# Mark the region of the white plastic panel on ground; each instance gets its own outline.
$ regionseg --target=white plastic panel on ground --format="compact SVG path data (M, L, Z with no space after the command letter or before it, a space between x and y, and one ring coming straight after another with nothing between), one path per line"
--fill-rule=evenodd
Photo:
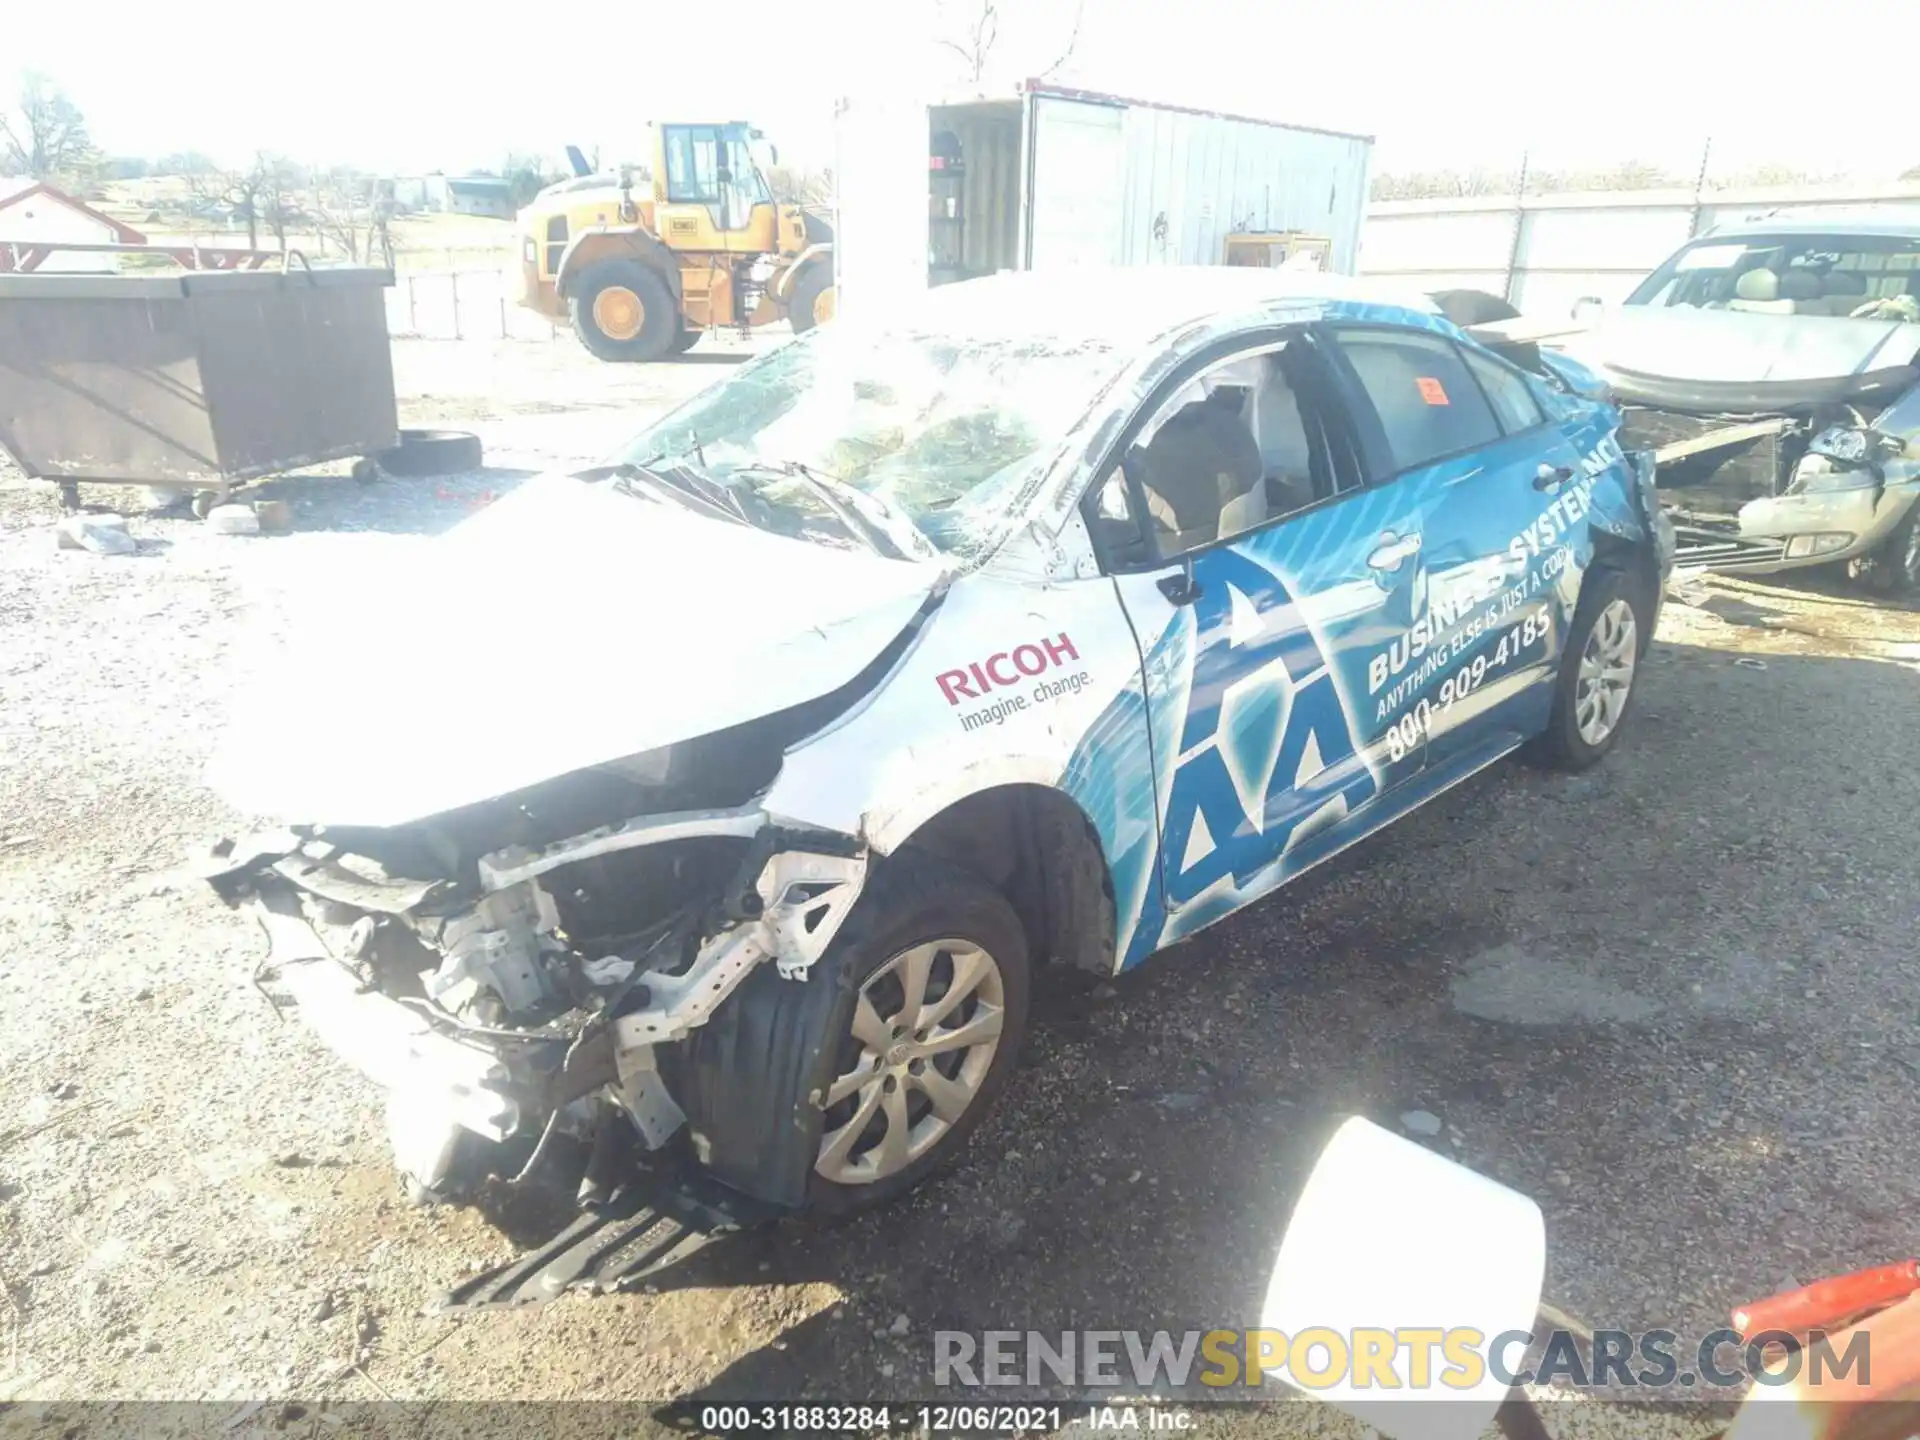
M1356 265L1371 146L1367 140L1215 116L1133 105L1125 113L1127 171L1120 260L1127 264L1221 264L1227 236L1233 233L1299 231L1332 238L1331 269L1351 274Z
M1034 99L1034 176L1030 220L1030 268L1042 270L1063 265L1112 265L1122 260L1121 231L1126 152L1125 119L1130 112L1122 107L1041 96Z

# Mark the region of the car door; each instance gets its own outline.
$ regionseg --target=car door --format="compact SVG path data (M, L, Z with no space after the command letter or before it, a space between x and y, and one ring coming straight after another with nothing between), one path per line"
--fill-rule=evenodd
M1424 741L1427 766L1464 773L1518 744L1544 724L1563 639L1577 596L1586 473L1574 441L1554 421L1525 374L1492 355L1433 330L1369 325L1330 328L1331 352L1348 379L1371 474L1399 493L1411 606L1404 636L1368 658L1368 702Z
M1356 435L1318 341L1297 331L1267 333L1206 354L1170 378L1123 434L1090 498L1088 520L1141 648L1148 728L1159 792L1159 887L1126 945L1127 964L1247 902L1366 831L1396 789L1420 772L1420 748L1366 700L1366 661L1404 635L1404 616L1413 613L1402 501L1394 485L1367 485Z

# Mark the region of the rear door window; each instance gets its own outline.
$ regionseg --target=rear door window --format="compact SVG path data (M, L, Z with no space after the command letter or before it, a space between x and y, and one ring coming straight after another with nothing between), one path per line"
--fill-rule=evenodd
M1513 435L1542 424L1546 417L1526 381L1516 372L1497 361L1467 348L1462 353L1470 370L1479 382L1504 432Z
M1484 393L1455 346L1444 337L1411 330L1357 329L1336 331L1336 342L1350 362L1380 421L1397 472L1493 443L1503 432Z

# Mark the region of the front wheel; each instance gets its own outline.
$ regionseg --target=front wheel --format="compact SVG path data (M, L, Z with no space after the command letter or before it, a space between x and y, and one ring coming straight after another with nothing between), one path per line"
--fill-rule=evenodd
M836 310L837 296L832 263L815 259L795 279L788 297L789 322L794 333L801 334L833 318Z
M1593 572L1583 588L1561 662L1550 720L1546 731L1534 742L1533 755L1543 763L1562 770L1579 771L1596 764L1613 748L1623 730L1635 691L1648 623L1641 587L1625 572L1610 569Z
M1920 502L1916 502L1905 517L1875 551L1855 562L1854 573L1864 588L1875 594L1889 597L1909 594L1920 589Z
M1004 896L967 871L929 857L903 853L881 863L842 932L803 981L784 980L764 964L691 1041L682 1099L701 1157L718 1177L763 1198L805 1202L818 1211L843 1214L894 1199L958 1157L968 1136L987 1115L1011 1074L1027 1022L1029 965L1024 929Z
M570 319L584 346L599 358L611 361L654 361L667 356L679 331L680 317L669 288L658 273L636 260L612 259L595 262L580 273L569 297Z

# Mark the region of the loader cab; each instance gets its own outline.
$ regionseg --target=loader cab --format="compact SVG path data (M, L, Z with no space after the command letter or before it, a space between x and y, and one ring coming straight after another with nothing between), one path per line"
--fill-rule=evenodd
M661 240L673 250L760 253L778 249L777 213L758 155L771 153L756 130L741 122L721 123L674 123L657 125L653 185L658 229Z

